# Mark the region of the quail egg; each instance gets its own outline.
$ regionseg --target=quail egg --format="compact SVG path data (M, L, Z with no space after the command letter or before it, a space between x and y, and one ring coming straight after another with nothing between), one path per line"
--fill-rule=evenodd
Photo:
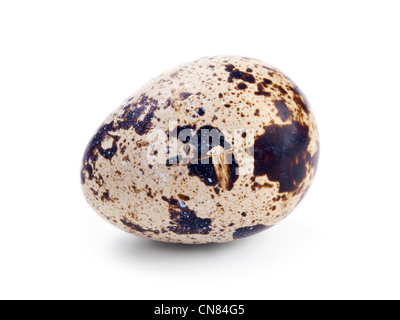
M315 120L306 97L291 79L274 67L256 59L237 56L218 56L203 58L184 64L153 79L120 105L100 126L90 141L84 154L81 170L81 183L86 200L98 214L120 229L141 237L165 242L195 244L228 242L250 236L270 228L289 215L303 198L312 183L317 167L319 151L319 138Z

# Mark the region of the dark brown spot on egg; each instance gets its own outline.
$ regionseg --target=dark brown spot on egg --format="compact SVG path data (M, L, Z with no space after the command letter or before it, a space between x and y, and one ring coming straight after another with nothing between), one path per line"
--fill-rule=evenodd
M270 92L266 92L265 89L267 86L268 85L264 82L260 83L257 84L258 91L255 92L255 95L262 96L270 97L271 95L271 93Z
M136 224L134 224L123 219L119 220L126 226L135 231L141 232L145 232L149 230L143 228Z
M185 100L194 94L186 92L181 92L183 93L180 93L180 96L182 100Z
M157 230L154 230L146 229L138 225L131 222L127 221L126 217L125 219L120 219L121 224L122 223L129 228L134 231L142 232L143 233L147 232L151 232L155 234L159 234L161 232ZM164 232L166 230L162 230L164 234Z
M212 230L211 225L212 220L209 218L204 219L197 217L195 211L189 209L187 205L182 201L177 200L172 198L169 199L163 195L162 200L163 200L169 203L169 210L171 222L172 226L167 227L168 230L173 232L176 234L201 234L206 235Z
M109 160L116 154L118 149L116 141L117 142L120 138L121 137L116 137L112 136L113 140L113 144L111 148L105 149L104 149L100 147L99 150L99 154L103 156L104 158Z
M189 201L190 199L191 198L187 196L182 194L178 194L179 199L183 200L184 201Z
M157 110L158 105L158 101L149 97L143 94L140 99L137 103L127 105L124 109L124 113L120 116L116 126L115 131L122 129L127 130L133 127L138 135L142 135L146 134L150 128L152 119L153 119L155 111ZM143 121L138 119L144 114ZM147 108L147 112L145 112Z
M279 90L282 95L287 95L287 91L281 86L276 84L275 83L273 87Z
M154 196L152 192L152 189L147 186L149 185L146 185L147 191L146 195L151 198L154 198Z
M225 71L230 72L232 72L235 68L235 66L231 64L227 65L226 66Z
M278 115L281 119L283 121L287 121L292 115L291 111L290 111L286 105L285 101L281 100L275 100L273 101L275 106L278 111Z
M256 191L254 190L264 188L269 188L273 187L273 185L268 183L261 184L257 182L255 182L251 187L252 191Z
M245 227L234 230L233 237L236 241L236 239L240 239L248 237L259 233L263 231L268 229L270 227L263 225L257 225L255 226Z
M306 164L310 162L311 158L307 149L310 142L309 132L309 128L300 124L294 120L292 124L283 126L275 125L264 127L265 133L256 138L254 149L254 157L255 161L254 176L260 176L267 175L270 180L280 182L279 192L291 192L296 190L305 177L307 169Z
M232 65L226 65L225 71L229 72L228 82L232 83L234 79L242 80L245 82L251 83L255 83L255 79L253 75L252 74L247 72L243 72L238 69L234 68L236 67Z
M264 77L263 81L265 85L269 85L273 83L272 82L270 79L265 79Z
M200 116L204 116L205 114L205 109L201 107L201 109L200 107L197 111L197 114Z
M96 150L97 152L98 150L100 154L104 155L107 159L111 159L116 152L115 148L117 147L116 142L117 141L113 141L113 146L109 149L105 150L101 148L102 141L105 137L110 136L110 132L116 131L114 128L114 121L111 122L100 127L95 135L90 142L85 152L83 161L87 164L92 160L94 160ZM119 139L119 137L115 137L115 139Z
M165 109L172 105L172 103L171 99L167 99L165 103L164 109Z
M248 88L248 86L244 83L239 83L237 87L239 90L244 90Z
M115 136L110 134L110 132L114 132L117 130L114 126L114 121L110 122L110 123L102 125L94 136L89 143L86 149L84 154L81 175L81 181L83 185L85 182L85 172L87 172L90 180L94 179L94 170L96 162L98 158L98 154L109 160L116 154L118 149L117 143L121 137ZM107 149L102 149L102 142L107 136L113 140L112 147Z
M104 201L111 201L111 199L109 195L109 194L108 190L106 193L105 191L101 197L101 199L104 203Z
M224 189L231 190L238 178L237 171L238 165L233 154L230 153L231 158L228 159L228 163L224 164L216 163L213 159L211 152L217 147L221 147L225 150L231 150L231 145L226 141L222 132L218 129L211 126L203 126L196 131L193 136L181 137L186 139L182 141L185 144L190 144L194 152L194 157L188 161L189 176L197 176L206 186L214 186L218 185ZM183 158L181 155L167 160L166 165L169 166L176 165L182 162ZM193 129L193 127L177 127L175 136L179 136L181 131L188 128Z

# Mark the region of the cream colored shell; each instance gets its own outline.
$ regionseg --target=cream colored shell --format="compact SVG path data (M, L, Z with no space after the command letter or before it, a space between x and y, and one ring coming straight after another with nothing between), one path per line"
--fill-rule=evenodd
M245 237L274 225L288 215L298 204L308 189L313 179L318 158L319 142L316 124L305 96L289 78L273 67L258 60L235 56L216 56L203 58L183 65L152 80L119 107L105 121L90 142L84 156L81 175L84 195L96 212L116 226L135 235L161 241L192 244L225 242ZM167 155L168 141L174 140L172 131L186 127L193 129L194 135L202 127L211 127L220 130L231 147L228 151L216 147L209 153L214 170L204 176L194 174L186 163L170 164L164 160L177 155L171 148ZM228 153L233 153L240 175L232 176L232 166L225 165ZM239 135L244 138L240 145L236 142ZM186 143L176 141L181 149ZM222 159L221 164L217 166L217 159ZM214 172L212 179L206 177Z

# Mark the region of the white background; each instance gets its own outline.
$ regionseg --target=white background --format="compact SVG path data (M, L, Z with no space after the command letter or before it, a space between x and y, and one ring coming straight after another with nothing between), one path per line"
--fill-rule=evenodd
M398 1L148 1L2 1L0 5L0 104L1 108L0 183L0 299L347 299L400 298L399 122L400 25ZM287 219L268 231L248 239L224 245L194 247L156 243L126 234L103 221L85 202L80 188L79 167L85 146L97 127L115 107L148 80L177 65L200 57L218 54L235 54L253 57L269 62L289 75L307 95L318 121L322 147L319 170L313 186L304 201Z

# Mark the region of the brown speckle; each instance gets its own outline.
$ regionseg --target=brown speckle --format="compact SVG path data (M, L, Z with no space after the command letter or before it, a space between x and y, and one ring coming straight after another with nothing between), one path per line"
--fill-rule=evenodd
M182 194L178 194L179 199L183 200L184 201L189 201L190 199L191 198L187 196Z
M111 199L109 195L109 194L108 190L106 193L105 191L101 197L101 199L104 203L104 201L111 201Z
M239 90L244 90L248 88L248 86L244 83L239 83L237 87Z
M275 106L278 111L278 116L280 117L282 121L287 121L292 115L291 111L288 108L283 100L275 100L273 101Z
M205 109L201 107L201 109L200 107L197 111L197 114L200 116L204 116L205 114Z

